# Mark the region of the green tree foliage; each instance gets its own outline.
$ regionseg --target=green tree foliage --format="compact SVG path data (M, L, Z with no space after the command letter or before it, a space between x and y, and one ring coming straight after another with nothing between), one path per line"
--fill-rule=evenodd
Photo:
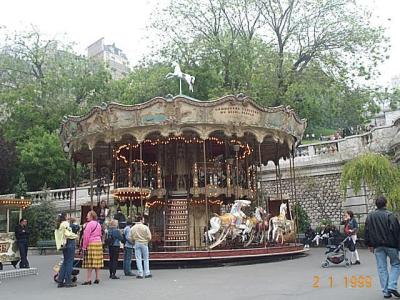
M3 42L1 40L0 57L0 104L5 105L9 111L9 115L3 125L6 139L19 142L26 139L28 129L37 126L42 127L50 132L59 127L60 121L64 115L80 113L81 109L99 102L107 94L108 88L106 84L110 78L110 74L102 64L77 55L71 50L73 45L52 39L47 39L38 30L34 29L29 32L18 33L13 35L8 34Z
M355 125L363 121L363 111L374 106L369 104L375 96L374 91L357 86L355 81L361 78L368 80L377 73L376 65L386 58L387 42L383 29L370 24L370 13L361 6L359 1L335 0L276 0L272 1L256 0L174 0L162 11L157 14L153 25L166 45L160 52L160 57L166 60L178 60L182 65L182 69L196 76L195 97L203 96L207 99L225 94L244 92L265 105L289 105L295 108L301 116L309 119L309 126L311 131L319 127L343 127Z
M298 226L298 232L304 232L310 224L310 220L308 215L306 211L302 208L300 204L296 203L293 210L294 216L297 220Z
M40 127L36 127L30 131L30 137L25 141L18 144L17 149L19 156L19 169L24 173L30 190L38 190L45 183L52 188L57 188L69 185L68 184L68 177L70 165L61 148L59 138L56 133L49 133Z
M393 209L399 209L400 199L400 169L393 165L387 157L380 154L368 153L355 158L344 165L341 177L341 188L345 195L348 187L352 188L356 194L360 192L361 188L364 183L370 188L375 196L380 195L384 195L388 198L389 204Z
M13 190L12 184L17 182L19 173L25 173L29 190L40 188L45 182L53 188L65 186L68 182L67 162L62 151L56 132L64 115L75 115L84 113L92 106L110 100L110 88L109 84L111 77L109 72L102 63L75 54L72 49L72 44L53 39L48 39L34 27L31 31L13 34L5 33L5 38L0 41L0 124L2 131L0 141L0 150L3 154L0 163L0 174L6 169L7 176L0 176L0 193ZM12 154L12 145L17 145L17 156Z
M56 216L56 212L54 203L46 198L39 202L39 204L33 205L24 211L24 216L28 221L28 225L31 231L29 243L30 243L30 246L36 246L38 240L50 240L54 239L54 233Z
M16 153L15 145L12 143L6 141L0 131L0 192L10 192L11 186L11 178L15 171L15 166L17 158Z
M15 187L15 197L17 198L26 197L27 195L28 190L28 186L24 175L23 173L20 173L17 185Z

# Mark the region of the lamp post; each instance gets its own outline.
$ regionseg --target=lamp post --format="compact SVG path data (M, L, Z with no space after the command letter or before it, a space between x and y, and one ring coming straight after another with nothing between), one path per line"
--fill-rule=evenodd
M235 151L236 159L236 196L238 200L240 198L239 193L239 163L238 165L239 159L238 154L240 147L238 144L234 144L236 145L233 145L233 150Z

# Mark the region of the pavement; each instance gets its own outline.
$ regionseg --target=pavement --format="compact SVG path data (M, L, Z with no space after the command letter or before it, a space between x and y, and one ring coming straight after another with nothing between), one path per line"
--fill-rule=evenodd
M324 258L324 248L312 248L306 256L289 260L248 265L229 266L210 268L172 269L152 270L153 278L145 279L139 279L123 276L122 270L118 270L117 275L121 276L121 280L112 280L108 278L108 270L101 270L100 285L80 286L73 288L58 288L53 279L53 265L60 260L60 255L35 255L28 258L31 265L39 269L39 275L3 280L0 284L0 300L10 299L49 300L59 299L65 296L69 299L91 299L102 300L117 299L198 300L239 300L266 299L270 300L289 299L353 299L383 299L380 289L374 256L366 250L360 248L361 265L354 265L348 268L343 265L336 265L325 269L321 268L321 263ZM83 282L85 278L85 270L81 270L77 283ZM364 281L371 279L370 285ZM13 268L5 265L5 269Z

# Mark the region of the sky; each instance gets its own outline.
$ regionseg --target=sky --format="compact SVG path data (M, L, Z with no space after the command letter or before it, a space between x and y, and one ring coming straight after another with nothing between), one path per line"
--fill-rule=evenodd
M86 47L104 36L106 44L114 44L124 51L133 65L139 61L141 57L151 52L151 45L149 37L149 31L145 28L150 25L151 13L163 6L170 0L61 0L14 0L10 1L2 0L0 8L0 25L11 31L29 29L31 25L37 26L41 32L51 37L60 38L65 37L69 41L77 42L75 49L78 53L86 54ZM387 34L390 38L392 47L389 60L380 66L381 76L376 80L376 84L389 85L393 77L400 76L400 0L358 0L362 3L370 7L376 16L373 22L387 27Z

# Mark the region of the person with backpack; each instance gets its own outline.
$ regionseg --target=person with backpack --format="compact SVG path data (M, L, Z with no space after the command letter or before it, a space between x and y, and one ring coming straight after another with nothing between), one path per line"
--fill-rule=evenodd
M119 278L116 274L117 267L118 263L119 252L120 248L120 244L123 239L123 238L119 229L118 228L118 221L114 219L110 222L110 224L106 237L105 242L108 247L109 253L109 266L110 278L113 279L119 279Z
M130 232L132 225L132 219L128 218L127 222L127 226L124 229L123 235L124 241L124 255L123 268L125 276L134 276L134 273L132 272L131 265L132 258L134 246L134 242L130 239Z

